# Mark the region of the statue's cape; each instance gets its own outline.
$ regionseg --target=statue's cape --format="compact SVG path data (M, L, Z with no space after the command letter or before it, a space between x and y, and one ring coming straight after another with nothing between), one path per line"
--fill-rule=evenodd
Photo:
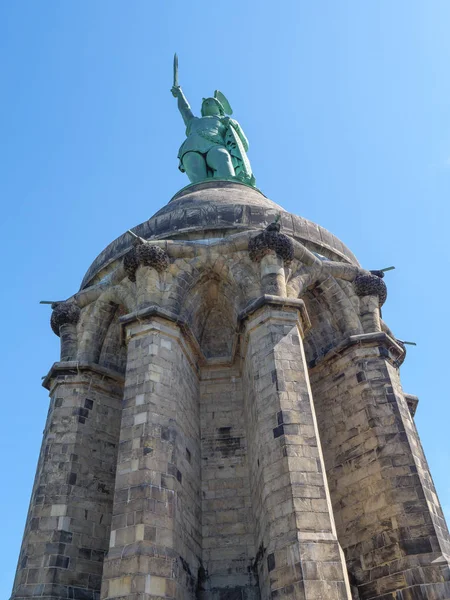
M238 135L233 126L230 124L225 135L225 144L232 158L233 167L235 168L236 177L240 179L244 182L254 186L255 182L255 179L252 173L251 167L241 140Z

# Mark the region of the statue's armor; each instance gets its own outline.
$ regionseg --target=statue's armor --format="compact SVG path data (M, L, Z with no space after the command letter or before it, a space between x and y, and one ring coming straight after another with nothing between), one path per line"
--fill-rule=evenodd
M206 154L212 147L220 145L225 147L225 135L228 127L222 121L223 117L215 116L193 117L189 122L186 129L186 139L181 146L178 155L181 163L184 154L191 151Z

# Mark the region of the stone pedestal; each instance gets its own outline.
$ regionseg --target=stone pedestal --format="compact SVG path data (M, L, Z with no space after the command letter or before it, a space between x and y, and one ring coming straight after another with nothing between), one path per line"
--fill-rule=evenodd
M350 600L393 600L443 600L450 597L449 536L412 417L418 398L403 394L397 374L405 349L385 333L390 331L380 318L380 308L388 295L382 271L365 272L342 242L321 227L286 212L255 189L235 181L210 180L186 187L153 217L111 243L91 264L79 292L64 302L53 303L52 328L61 338L62 362L55 364L44 384L51 390L51 404L12 599L79 600Z
M350 596L345 565L336 535L315 415L302 343L303 330L308 321L303 301L269 297L261 298L244 316L246 341L243 372L252 500L256 531L257 560L256 565L262 599L277 597L311 600L319 598L348 600Z
M401 387L396 362L402 349L384 333L353 336L312 369L311 377L327 471L339 539L344 550L352 581L358 589L360 599L392 599L411 600L430 598L441 600L450 597L449 544L448 532L412 417Z
M19 565L11 599L40 598L59 600L66 598L95 600L99 598L104 554L108 547L116 462L117 458L122 391L122 378L114 373L95 365L66 362L54 364L44 383L50 391L51 400L19 561Z
M195 353L186 341L178 326L156 310L150 309L135 315L128 315L122 318L128 346L127 366L114 503L109 554L105 560L101 598L106 599L149 600L157 596L169 598L191 598L195 596L201 552L200 498L200 458L199 389Z

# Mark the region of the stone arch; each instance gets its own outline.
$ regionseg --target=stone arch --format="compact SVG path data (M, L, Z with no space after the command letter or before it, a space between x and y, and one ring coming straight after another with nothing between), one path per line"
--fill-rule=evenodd
M209 284L208 296L203 294L203 302L196 314L198 336L198 340L202 349L203 353L207 359L216 358L231 358L237 334L236 321L236 314L233 310L230 302L223 293L223 286L214 284ZM216 297L212 304L210 298L212 286L213 292Z
M113 317L110 323L103 342L98 363L101 366L121 374L125 374L127 357L127 350L122 338L121 326L119 322L120 317L128 312L123 305L116 305L116 309Z
M186 302L186 298L206 272L214 274L221 280L226 281L234 288L236 293L234 302L240 311L251 299L258 297L261 293L259 266L251 262L246 251L239 251L227 256L215 254L206 251L190 260L184 258L175 260L170 266L171 278L170 293L165 295L167 308L179 314Z
M197 258L190 262L191 270L183 273L177 294L179 305L179 312L180 318L189 324L192 332L200 346L206 359L231 358L232 353L237 334L237 323L239 311L242 303L242 294L231 275L229 266L225 260L208 261Z
M305 353L309 364L313 364L330 350L351 335L363 333L363 331L358 312L348 295L348 290L339 284L344 283L351 288L347 282L338 282L334 277L329 276L317 280L309 286L307 291L303 296L312 326L305 336Z
M112 287L101 294L97 300L83 309L80 321L77 361L98 364L120 372L124 372L124 361L125 351L121 350L120 331L118 320L119 316L128 312L132 309L132 297L129 289L121 285Z
M262 293L261 285L260 266L259 264L251 261L247 251L235 253L228 261L228 265L230 276L236 286L240 291L239 304L239 310L241 310L251 301L259 297Z
M332 345L338 338L339 332L334 322L333 314L322 298L315 296L310 289L302 296L311 322L311 328L305 333L304 344L305 354L308 365L312 365L329 350Z
M115 313L117 306L111 302L106 302L99 299L96 302L84 309L83 313L83 318L81 324L77 358L79 362L98 364L103 343L107 332Z

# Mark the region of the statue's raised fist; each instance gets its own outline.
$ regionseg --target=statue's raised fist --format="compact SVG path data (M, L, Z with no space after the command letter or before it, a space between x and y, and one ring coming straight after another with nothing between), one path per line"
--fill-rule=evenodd
M177 98L179 97L181 89L180 86L174 86L171 88L171 92L174 97Z

